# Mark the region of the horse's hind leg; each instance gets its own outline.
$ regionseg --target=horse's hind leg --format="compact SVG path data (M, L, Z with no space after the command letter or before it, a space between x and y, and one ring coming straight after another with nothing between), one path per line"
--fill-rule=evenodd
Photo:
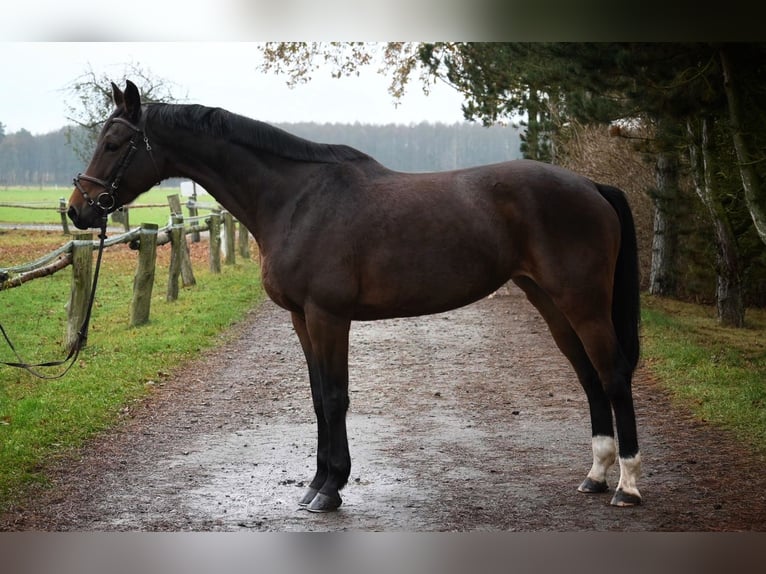
M619 445L620 479L611 502L615 506L633 506L641 503L641 496L637 487L637 480L640 473L641 461L638 444L636 424L631 385L633 371L619 344L609 312L593 310L597 305L592 305L590 312L585 301L576 310L567 315L598 375L614 412Z
M616 460L616 452L611 405L598 376L579 338L564 315L545 292L529 278L520 277L515 279L516 284L524 291L528 299L538 310L547 323L556 344L572 365L588 399L591 420L593 463L591 468L578 490L585 493L600 493L608 490L606 473Z

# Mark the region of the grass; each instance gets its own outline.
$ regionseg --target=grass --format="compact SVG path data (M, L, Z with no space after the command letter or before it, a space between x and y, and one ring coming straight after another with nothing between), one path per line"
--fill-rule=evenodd
M177 302L165 302L169 246L158 247L158 263L149 324L136 328L129 327L128 322L136 255L125 246L110 248L105 254L88 342L77 363L66 377L52 381L39 380L20 370L0 366L0 511L19 500L31 485L46 483L45 464L81 445L85 440L114 423L125 406L151 392L152 382L159 381L175 368L194 357L202 350L218 343L223 332L263 299L257 263L239 258L236 265L224 266L222 274L214 275L207 270L207 244L195 244L195 274L198 285L182 290ZM26 361L38 361L64 357L65 307L69 296L71 271L66 269L50 277L34 280L18 288L0 292L0 320ZM61 233L14 232L0 234L0 245L5 259L7 243L12 251L26 238L28 252L44 253L63 243ZM15 360L4 342L0 351L0 360ZM9 262L15 265L31 259L23 259Z
M49 224L61 225L61 217L58 211L59 201L62 197L67 200L72 192L72 188L11 188L0 188L0 204L9 203L15 203L44 206L50 209L31 209L12 207L0 207L0 223ZM142 223L155 223L162 226L168 223L169 213L169 208L165 206L167 202L167 196L173 194L180 194L180 189L169 187L165 188L155 188L144 194L137 200L135 204L163 204L163 207L135 208L128 210L132 228ZM214 203L214 201L205 196L200 201Z
M652 297L645 297L643 315L643 357L648 368L672 393L677 400L691 407L696 416L703 420L729 429L759 452L766 452L766 309L747 309L747 329L736 329L723 327L717 323L714 309L707 307Z

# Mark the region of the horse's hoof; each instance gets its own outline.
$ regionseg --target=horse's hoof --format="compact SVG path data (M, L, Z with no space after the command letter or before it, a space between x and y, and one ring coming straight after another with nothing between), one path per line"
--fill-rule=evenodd
M596 481L590 478L591 477L587 477L581 484L578 488L579 492L590 494L594 494L606 492L608 489L608 485L606 481Z
M323 513L335 511L340 507L342 500L340 496L329 496L323 493L318 492L311 502L305 507L308 511L316 513Z
M640 495L628 493L621 489L617 489L610 503L612 506L625 507L640 505L642 501Z
M306 492L297 504L301 507L307 507L312 501L316 496L318 494L318 490L311 487L309 487Z

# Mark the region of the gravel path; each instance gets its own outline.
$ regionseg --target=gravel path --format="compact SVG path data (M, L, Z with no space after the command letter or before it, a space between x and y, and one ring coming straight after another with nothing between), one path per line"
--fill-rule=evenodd
M54 485L0 519L0 530L155 531L306 531L323 530L449 531L453 530L530 531L677 531L766 530L766 477L763 457L754 457L725 433L697 421L675 408L642 369L634 382L644 473L640 485L645 504L622 510L608 506L611 494L585 496L575 491L591 464L587 403L569 365L556 349L544 323L515 287L509 293L440 315L351 325L351 408L348 419L352 465L351 481L342 493L345 502L337 513L315 515L298 509L297 502L314 470L315 428L303 358L287 314L269 302L252 312L225 344L157 384L149 399L128 409L120 425L91 442L76 458L53 466ZM612 487L617 481L617 468L609 476Z

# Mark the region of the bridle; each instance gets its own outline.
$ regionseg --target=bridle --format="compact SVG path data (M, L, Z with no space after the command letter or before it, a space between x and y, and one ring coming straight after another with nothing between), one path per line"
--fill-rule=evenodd
M154 166L158 182L162 179L147 136L144 129L122 118L117 117L110 120L110 123L115 122L124 124L133 130L128 147L108 179L104 180L85 174L79 173L73 180L74 186L83 196L88 205L99 210L101 215L98 251L88 305L83 323L77 333L77 338L70 348L66 358L58 361L51 361L31 364L24 361L19 354L0 323L0 332L17 359L17 363L0 361L0 364L23 369L40 379L57 379L63 377L72 368L87 340L89 323L94 302L106 236L108 215L116 206L119 187L124 174L138 149L136 144L138 137L142 138L147 152ZM81 180L98 185L104 189L95 199L91 198L80 183ZM38 372L37 368L67 365L63 371L55 375L49 375Z
M161 178L160 173L152 152L152 148L144 129L121 117L112 118L109 123L120 123L130 128L134 132L120 161L116 164L108 179L104 180L80 172L73 180L74 186L81 194L89 206L99 209L103 214L105 221L107 214L114 210L117 202L117 195L121 181L126 170L132 161L137 149L137 139L141 137L153 165L159 182ZM90 197L81 184L81 180L98 185L104 190L94 199Z

